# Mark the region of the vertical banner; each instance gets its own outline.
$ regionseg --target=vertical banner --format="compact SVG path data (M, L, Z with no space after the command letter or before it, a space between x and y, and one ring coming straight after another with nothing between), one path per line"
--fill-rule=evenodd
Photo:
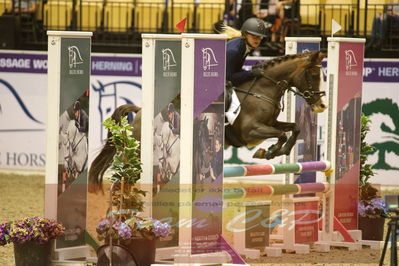
M317 160L317 114L312 112L311 108L302 97L294 95L288 92L287 99L287 121L294 122L300 126L301 130L298 136L296 143L287 159L288 163L304 162ZM295 227L291 230L295 230L295 243L305 243L316 242L318 239L317 229L318 231L318 218L311 220L318 209L318 201L313 200L311 201L303 201L299 203L294 203L295 219ZM301 37L286 37L286 54L297 54L320 50L320 44L321 38ZM316 172L309 172L296 175L294 174L288 174L286 180L291 184L308 183L312 183L316 182ZM287 197L294 197L315 196L314 192L309 194L289 196ZM301 219L307 219L306 223Z
M328 38L328 54L327 79L328 91L327 89L328 105L326 123L326 159L331 162L334 171L329 181L334 186L333 193L325 196L322 239L324 241L331 241L333 238L333 222L334 216L338 219L347 230L357 229L358 205L358 188L360 165L360 135L361 101L363 74L364 48L365 39L349 38Z
M60 91L60 131L59 138L60 144L59 149L58 196L58 210L57 215L58 221L62 222L66 227L66 231L65 238L57 240L57 248L85 245L86 215L88 144L89 118L89 95L91 38L61 38L61 68ZM74 210L73 215L71 215L71 210Z
M357 223L358 187L360 167L360 147L361 103L363 75L364 43L354 42L339 42L338 89L336 127L336 153L335 176L336 180L335 195L335 215L348 230L357 229Z
M225 52L226 47L225 40L215 39L196 39L194 43L194 100L193 117L194 121L193 128L193 161L192 178L193 190L192 221L204 221L206 226L198 226L192 227L192 253L194 254L214 252L218 250L218 240L222 232L223 183L223 148L224 126L224 100L225 78Z
M152 216L157 219L166 219L172 225L178 224L179 214L178 204L179 200L179 194L175 192L179 190L180 158L180 100L181 78L181 39L177 40L155 40L155 58L154 71L155 75L154 92L154 104L153 153L153 199ZM166 238L159 241L158 247L165 247L178 246L179 228L174 226L173 234Z
M56 240L56 249L76 247L82 247L82 252L86 251L85 244L87 197L87 169L88 155L89 109L89 91L91 54L91 39L92 33L80 32L48 32L49 37L48 108L47 142L46 185L46 216L55 218L66 226L65 236ZM78 252L70 255L76 257L83 256L88 253L80 253Z

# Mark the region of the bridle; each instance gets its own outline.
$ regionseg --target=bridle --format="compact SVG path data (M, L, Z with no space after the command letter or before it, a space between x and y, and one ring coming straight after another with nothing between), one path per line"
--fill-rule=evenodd
M77 136L78 128L75 128L74 136L73 137L71 141L68 137L67 142L68 144L69 142L68 156L65 157L65 159L68 163L68 171L69 169L72 173L73 171L73 170L77 170L80 174L85 168L88 158L87 155L81 169L78 169L76 165L76 162L73 161L71 153L72 152L73 154L76 153L76 149L80 143L84 140L85 136L84 133L77 143L75 143L76 138ZM73 169L73 167L74 166L76 166L74 168L76 169ZM71 170L70 167L72 167L72 168Z
M285 91L290 91L296 95L297 95L304 99L309 105L313 104L311 101L313 96L316 95L324 96L326 94L325 91L313 91L313 77L309 74L309 70L307 67L304 71L305 78L307 85L307 90L302 92L295 88L295 89L290 86L288 81L284 79L285 80L276 80L262 73L262 77L272 82L276 87L280 88L281 93L279 97L281 98L284 95ZM281 110L285 109L283 104L282 106L273 99L267 96L257 93L251 92L252 89L258 77L255 77L252 82L250 87L248 91L237 88L236 87L235 91L247 94L242 101L243 103L249 94L250 95L257 98L268 102L274 105ZM264 70L263 68L262 66L262 70Z
M163 147L166 149L166 154L170 155L170 151L174 144L175 144L179 137L176 136L172 143L168 146L169 142L171 138L172 132L172 130L170 130L168 136L166 143L163 142L163 138L161 139Z

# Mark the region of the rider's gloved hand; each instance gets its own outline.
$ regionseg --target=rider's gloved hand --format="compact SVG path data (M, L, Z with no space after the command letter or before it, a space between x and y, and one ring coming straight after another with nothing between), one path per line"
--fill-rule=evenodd
M251 72L254 77L262 77L263 75L263 69L259 67L255 67L257 66L253 67L252 66Z

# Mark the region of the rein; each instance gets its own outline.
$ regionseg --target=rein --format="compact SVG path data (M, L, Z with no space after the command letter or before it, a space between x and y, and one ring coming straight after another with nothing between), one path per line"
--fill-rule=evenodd
M309 89L302 93L302 92L297 89L293 89L289 84L287 80L281 80L277 81L269 76L262 73L262 77L272 82L276 86L280 88L282 92L280 98L284 95L285 91L289 91L303 98L308 104L312 104L309 102L313 95L319 95L323 96L326 94L325 91L312 91L313 87L311 77L309 76L308 69L305 69L304 73L308 88ZM284 110L284 103L282 106L277 102L271 98L261 94L250 92L258 77L255 77L252 82L250 87L248 91L237 88L236 87L235 91L247 94L246 95L242 102L244 102L247 96L250 95L262 100L266 101L274 105L281 110ZM238 111L239 107L235 110Z
M163 144L166 148L166 153L169 154L170 154L170 151L173 146L176 142L178 138L178 137L175 138L173 142L169 145L169 147L167 146L169 143L170 138L173 133L171 132L173 131L170 131L166 144L162 142Z
M70 148L74 154L76 150L76 149L81 142L85 137L85 135L82 136L76 144L75 142L77 135L78 130L76 127L72 141L67 140L70 144ZM87 155L81 169L76 169L80 174L84 169L86 165L88 159ZM72 161L72 157L69 152L68 158L69 157ZM69 164L68 167L69 169Z

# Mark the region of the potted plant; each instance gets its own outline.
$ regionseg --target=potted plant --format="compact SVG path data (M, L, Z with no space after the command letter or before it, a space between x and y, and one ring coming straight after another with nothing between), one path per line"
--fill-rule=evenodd
M378 190L368 181L374 174L371 164L366 163L368 155L369 154L376 149L367 143L366 144L365 138L370 129L369 125L371 121L366 115L362 114L361 121L361 139L360 162L359 189L359 201L358 205L359 223L359 229L362 230L362 238L365 240L383 240L383 235L385 218L388 214L387 208L385 202L378 194Z
M112 185L110 191L110 207L107 216L104 220L100 221L96 229L99 240L104 240L112 245L114 243L122 246L129 250L139 265L148 265L155 262L155 241L160 238L168 236L171 232L171 228L169 224L152 218L138 216L143 210L145 191L141 190L136 184L140 178L140 173L142 172L138 149L139 149L139 142L131 136L132 128L129 124L126 117L123 117L119 123L115 122L111 117L102 124L111 132L109 140L116 150L110 169L112 175L110 179Z
M2 246L13 243L14 245L14 253L16 266L29 265L51 265L51 240L64 235L65 228L62 224L55 221L55 220L39 217L33 217L31 218L25 218L13 221L6 221L0 224L0 245Z

